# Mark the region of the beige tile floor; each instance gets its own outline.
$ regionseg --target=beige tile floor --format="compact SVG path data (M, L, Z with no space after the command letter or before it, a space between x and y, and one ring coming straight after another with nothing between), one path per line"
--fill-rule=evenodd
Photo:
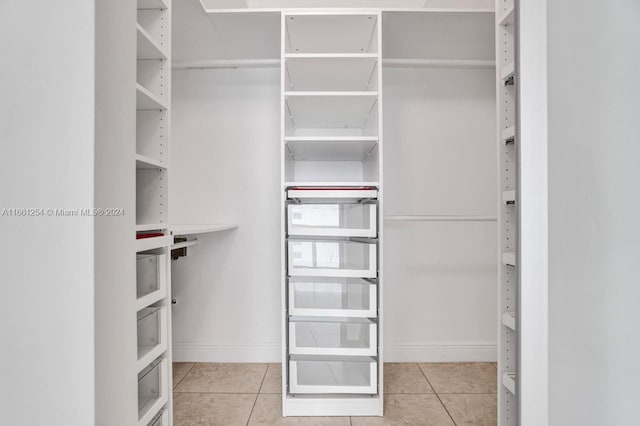
M174 391L174 426L295 425L329 426L334 425L495 425L497 415L496 368L494 363L386 363L384 371L384 386L385 390L384 417L281 417L281 364L235 363L173 363Z

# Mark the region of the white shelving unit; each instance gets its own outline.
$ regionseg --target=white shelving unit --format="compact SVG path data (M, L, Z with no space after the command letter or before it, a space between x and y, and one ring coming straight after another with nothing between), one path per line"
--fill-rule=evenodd
M498 374L501 379L498 383L498 426L514 426L518 424L518 403L516 397L516 390L518 363L518 338L516 324L518 312L518 300L519 282L517 265L519 232L517 191L518 185L517 95L516 36L515 32L516 18L516 2L512 0L496 0L496 62L497 99L499 170L500 186L498 190L500 195L498 228L499 250L502 254L499 266L498 301L499 311L498 338Z
M138 426L159 425L167 426L172 424L171 333L171 293L170 254L172 239L169 227L167 197L170 96L171 22L171 0L138 0L137 25L136 144L135 153L136 191L136 279L137 339L138 349L136 362L138 374Z
M380 295L382 282L381 257L382 232L377 225L382 211L381 50L380 11L349 11L328 9L321 12L283 11L281 18L282 144L282 298L286 313L282 322L283 344L283 416L309 415L336 416L361 415L382 415L382 368Z

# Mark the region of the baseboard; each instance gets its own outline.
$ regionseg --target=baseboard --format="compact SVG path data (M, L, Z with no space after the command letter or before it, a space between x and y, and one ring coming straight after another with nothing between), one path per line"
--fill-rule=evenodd
M384 346L384 362L495 362L497 358L497 347L495 343L475 342L457 342L458 343L412 344L393 344ZM173 360L179 362L281 362L281 347L279 343L259 345L219 345L184 343L174 343L173 348Z

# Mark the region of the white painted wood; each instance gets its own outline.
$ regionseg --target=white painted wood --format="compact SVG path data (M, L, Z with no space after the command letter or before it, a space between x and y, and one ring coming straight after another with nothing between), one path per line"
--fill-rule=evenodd
M161 223L156 223L158 224L144 224L136 225L135 228L136 232L144 231L159 230L167 229L169 225Z
M297 128L330 128L334 129L351 128L363 128L369 119L370 114L378 99L378 92L290 92L285 92L285 99L292 123Z
M365 398L351 397L338 398L314 397L308 395L303 398L291 396L285 397L283 407L283 416L325 416L329 415L336 416L382 416L382 410L381 397L370 396Z
M292 91L375 91L377 87L377 74L375 73L378 59L377 54L364 53L362 54L289 54L285 55L287 90Z
M186 236L207 233L212 233L236 229L240 226L237 224L231 223L229 224L177 224L171 225L171 230L174 236Z
M420 59L398 58L383 58L382 65L388 68L440 68L445 69L454 68L464 69L485 68L491 69L495 68L495 60L484 60L448 59Z
M314 184L309 182L310 183L300 183L300 187L296 187L287 190L287 197L291 199L299 199L304 200L318 199L337 200L341 199L345 200L358 199L373 199L378 197L378 189L353 189L347 190L343 189L329 190L325 189L319 190L302 189L303 186L310 186ZM347 186L351 183L345 182L336 182L334 186L338 187ZM284 184L287 186L296 185L296 183L291 182ZM323 186L328 186L328 183L322 182Z
M502 196L502 201L507 204L515 203L516 201L516 191L514 190L510 190L508 191L503 191Z
M515 72L515 63L511 62L504 66L501 71L501 77L503 81L505 81L514 76Z
M502 385L508 389L512 394L516 395L516 377L515 373L511 373L507 372L502 375Z
M375 136L287 136L285 140L288 150L294 160L338 161L365 161L375 148L378 142L379 138Z
M136 154L136 169L166 169L167 167L161 161L157 160L144 156L140 154Z
M139 24L137 24L137 60L162 60L167 59L167 57L163 50L146 30Z
M515 21L515 6L513 3L509 6L508 6L506 11L501 11L500 15L499 16L499 21L498 21L500 26L510 26L514 25Z
M136 104L138 110L167 110L167 103L160 99L146 88L137 83L136 91L137 97Z
M169 246L171 243L171 239L169 236L165 235L166 236L138 239L135 242L135 252L141 252L155 249ZM154 224L154 230L157 225L158 224ZM164 225L165 228L168 225Z
M502 316L502 324L507 327L515 331L516 329L516 322L515 313L511 312L505 312Z

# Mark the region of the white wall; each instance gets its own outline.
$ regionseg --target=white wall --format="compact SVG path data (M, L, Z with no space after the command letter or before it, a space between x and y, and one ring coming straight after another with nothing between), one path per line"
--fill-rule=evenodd
M279 207L279 69L174 71L170 192L173 223L239 222L239 230L200 237L200 244L189 250L188 256L173 262L173 293L178 302L173 311L174 356L176 360L221 361L278 361L280 356ZM495 192L495 92L493 71L385 71L386 214L463 214L494 215L497 202ZM385 346L388 360L426 360L495 359L496 329L496 222L473 223L421 224L387 223L386 230ZM473 117L464 127L456 123L461 116ZM417 196L403 196L410 190Z
M258 70L211 70L173 71L173 88L170 199L170 215L174 223L201 223L234 222L239 223L239 229L200 237L200 245L189 249L188 257L172 262L173 295L178 301L173 310L174 360L227 361L278 361L280 354L280 162L279 135L280 131L279 68Z
M47 216L18 217L0 215L0 230L3 240L0 250L0 365L4 366L0 386L0 411L3 425L20 425L52 424L74 426L92 425L94 420L94 220L90 217ZM0 50L2 57L0 76L0 140L2 151L0 173L0 210L15 208L71 209L92 207L94 199L94 3L82 0L68 0L63 7L57 2L27 2L16 0L5 0L0 3Z
M640 3L634 0L548 2L549 161L549 237L550 425L634 425L638 423L640 368L638 353L640 349L640 294L638 260L640 252L640 196L638 166L640 151L638 120L640 116L640 54Z
M496 202L495 75L493 70L411 69L386 68L383 75L384 99L384 153L385 215L463 215L496 216ZM425 222L385 221L385 355L388 360L409 361L424 360L445 361L496 360L497 222Z
M137 353L136 330L134 239L135 211L135 168L134 164L136 127L135 120L136 43L132 43L136 21L136 2L129 0L96 1L96 70L95 173L95 206L103 208L123 208L126 215L97 217L95 221L95 300L96 426L129 425L137 424L137 374L136 365Z

